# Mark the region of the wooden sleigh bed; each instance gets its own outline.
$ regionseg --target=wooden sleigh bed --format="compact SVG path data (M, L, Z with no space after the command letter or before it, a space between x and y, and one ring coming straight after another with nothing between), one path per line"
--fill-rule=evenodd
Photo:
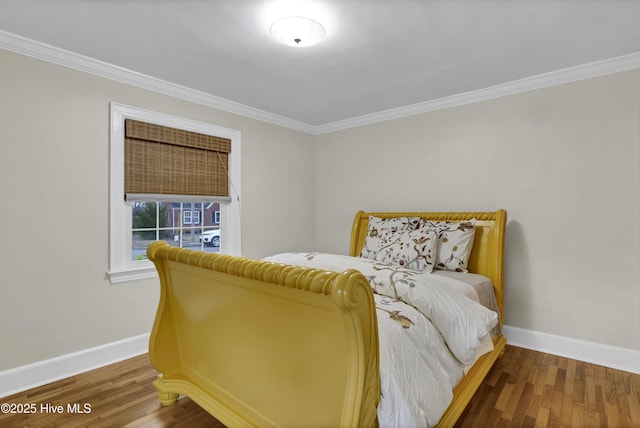
M187 395L226 426L377 426L376 410L380 397L378 325L373 294L367 279L359 271L334 272L177 248L162 242L154 242L148 249L148 257L156 264L161 284L160 301L150 340L149 351L152 364L160 374L154 384L164 405L174 404L180 394ZM501 327L504 314L504 292L503 265L506 211L493 212L403 213L357 213L353 225L350 248L350 256L359 256L367 236L369 216L386 218L413 216L434 221L464 222L476 218L474 243L468 264L469 271L487 276L493 283ZM496 360L504 351L506 341L500 333L494 337L494 349L477 360L454 389L454 398L437 425L442 427L453 426Z

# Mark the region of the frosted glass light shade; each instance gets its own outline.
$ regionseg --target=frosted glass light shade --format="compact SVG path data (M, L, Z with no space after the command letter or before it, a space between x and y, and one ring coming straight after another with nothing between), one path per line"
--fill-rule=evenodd
M324 27L320 24L312 19L296 16L282 18L273 23L270 29L271 35L278 41L289 46L302 47L314 45L323 39L326 33Z

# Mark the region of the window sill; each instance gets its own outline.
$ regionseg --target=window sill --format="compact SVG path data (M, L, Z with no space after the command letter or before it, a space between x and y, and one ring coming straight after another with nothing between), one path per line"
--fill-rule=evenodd
M106 275L109 280L111 284L117 284L146 279L157 278L158 276L155 266L151 265L142 267L132 268L107 272Z

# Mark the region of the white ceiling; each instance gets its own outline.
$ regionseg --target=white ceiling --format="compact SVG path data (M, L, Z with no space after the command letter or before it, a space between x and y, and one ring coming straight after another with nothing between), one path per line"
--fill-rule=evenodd
M316 127L425 102L441 99L567 68L640 52L640 0L295 0L0 0L0 30L59 48ZM269 37L269 25L279 17L302 14L314 18L326 27L327 38L317 46L294 48L278 44Z

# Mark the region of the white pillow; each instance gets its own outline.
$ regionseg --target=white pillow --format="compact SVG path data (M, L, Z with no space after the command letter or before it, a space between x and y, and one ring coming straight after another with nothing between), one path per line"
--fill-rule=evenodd
M462 272L467 272L468 261L474 241L476 220L472 219L468 221L455 223L451 222L433 222L425 220L421 225L421 228L434 231L438 239L437 246L437 251L435 263L435 269Z
M380 242L382 235L400 233L404 231L409 231L417 229L421 223L419 217L406 217L384 218L369 216L368 231L363 248L359 256L365 258L374 260L380 246Z
M436 252L437 238L435 231L429 229L424 228L415 230L404 230L401 232L383 232L380 237L378 250L373 259L385 264L397 266L408 269L431 273L434 268Z

